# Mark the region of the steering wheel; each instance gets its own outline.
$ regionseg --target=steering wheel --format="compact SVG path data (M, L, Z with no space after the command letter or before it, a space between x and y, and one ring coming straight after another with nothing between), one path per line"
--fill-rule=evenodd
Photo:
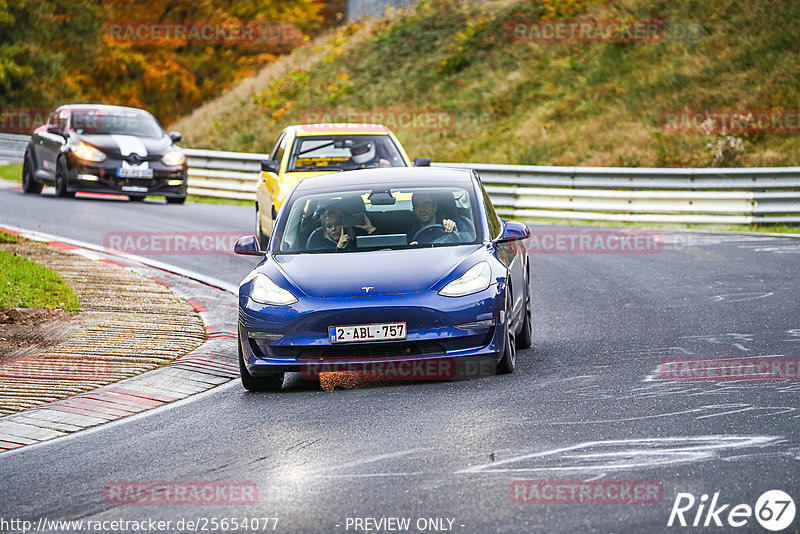
M447 232L442 224L432 224L424 227L417 231L411 240L421 244L444 243L455 243L461 241L458 231Z

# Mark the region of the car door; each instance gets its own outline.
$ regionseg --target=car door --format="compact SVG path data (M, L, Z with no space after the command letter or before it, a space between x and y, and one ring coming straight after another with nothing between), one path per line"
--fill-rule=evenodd
M51 115L46 127L38 132L39 139L37 147L37 173L39 177L54 183L56 168L56 162L63 146L66 142L65 133L69 117L69 110L58 110Z

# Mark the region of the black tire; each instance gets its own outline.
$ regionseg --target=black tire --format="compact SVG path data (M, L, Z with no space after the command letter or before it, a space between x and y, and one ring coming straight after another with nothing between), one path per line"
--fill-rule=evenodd
M184 204L186 200L186 197L166 197L166 200L168 204Z
M529 268L529 264L528 267L525 284L526 284L526 300L523 323L521 329L516 338L516 349L526 349L532 346L532 315L530 291Z
M64 157L60 157L57 161L56 167L55 186L55 197L70 198L75 196L75 193L67 191L67 181L68 171L66 161Z
M133 202L143 202L146 197L142 195L127 195L129 196L129 200Z
M497 366L497 374L506 374L511 373L515 370L516 354L516 347L515 336L510 324L510 318L509 313L512 308L510 292L510 287L507 290L505 318L506 316L506 324L504 329L506 337L504 351L502 357Z
M255 377L250 374L244 364L242 351L240 343L242 342L238 340L238 356L241 382L244 388L249 391L259 392L266 391L276 391L281 389L284 379L284 373L282 372L263 377Z
M38 194L43 190L43 185L35 180L35 165L29 152L26 151L23 163L22 176L22 184L23 192L29 194Z

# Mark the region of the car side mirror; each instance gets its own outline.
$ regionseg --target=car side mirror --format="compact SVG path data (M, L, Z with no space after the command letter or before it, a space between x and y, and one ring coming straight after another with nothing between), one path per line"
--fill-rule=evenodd
M417 157L414 159L413 166L416 167L429 167L431 164L431 158L429 157Z
M502 236L496 241L499 243L503 243L527 239L531 235L528 226L523 223L515 221L505 221Z
M261 160L261 170L264 172L271 172L277 174L279 170L277 161L273 160Z
M242 255L262 255L263 253L259 249L258 241L255 235L249 235L238 239L234 248L234 253Z
M177 143L181 141L182 140L182 136L181 132L173 131L169 133L169 137L173 143Z

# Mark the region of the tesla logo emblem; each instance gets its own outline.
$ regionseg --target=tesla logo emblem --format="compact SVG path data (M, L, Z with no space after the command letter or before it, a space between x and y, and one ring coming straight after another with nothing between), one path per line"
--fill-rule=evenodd
M374 288L374 286L365 286L360 289L362 289L366 292L368 293L370 290Z

